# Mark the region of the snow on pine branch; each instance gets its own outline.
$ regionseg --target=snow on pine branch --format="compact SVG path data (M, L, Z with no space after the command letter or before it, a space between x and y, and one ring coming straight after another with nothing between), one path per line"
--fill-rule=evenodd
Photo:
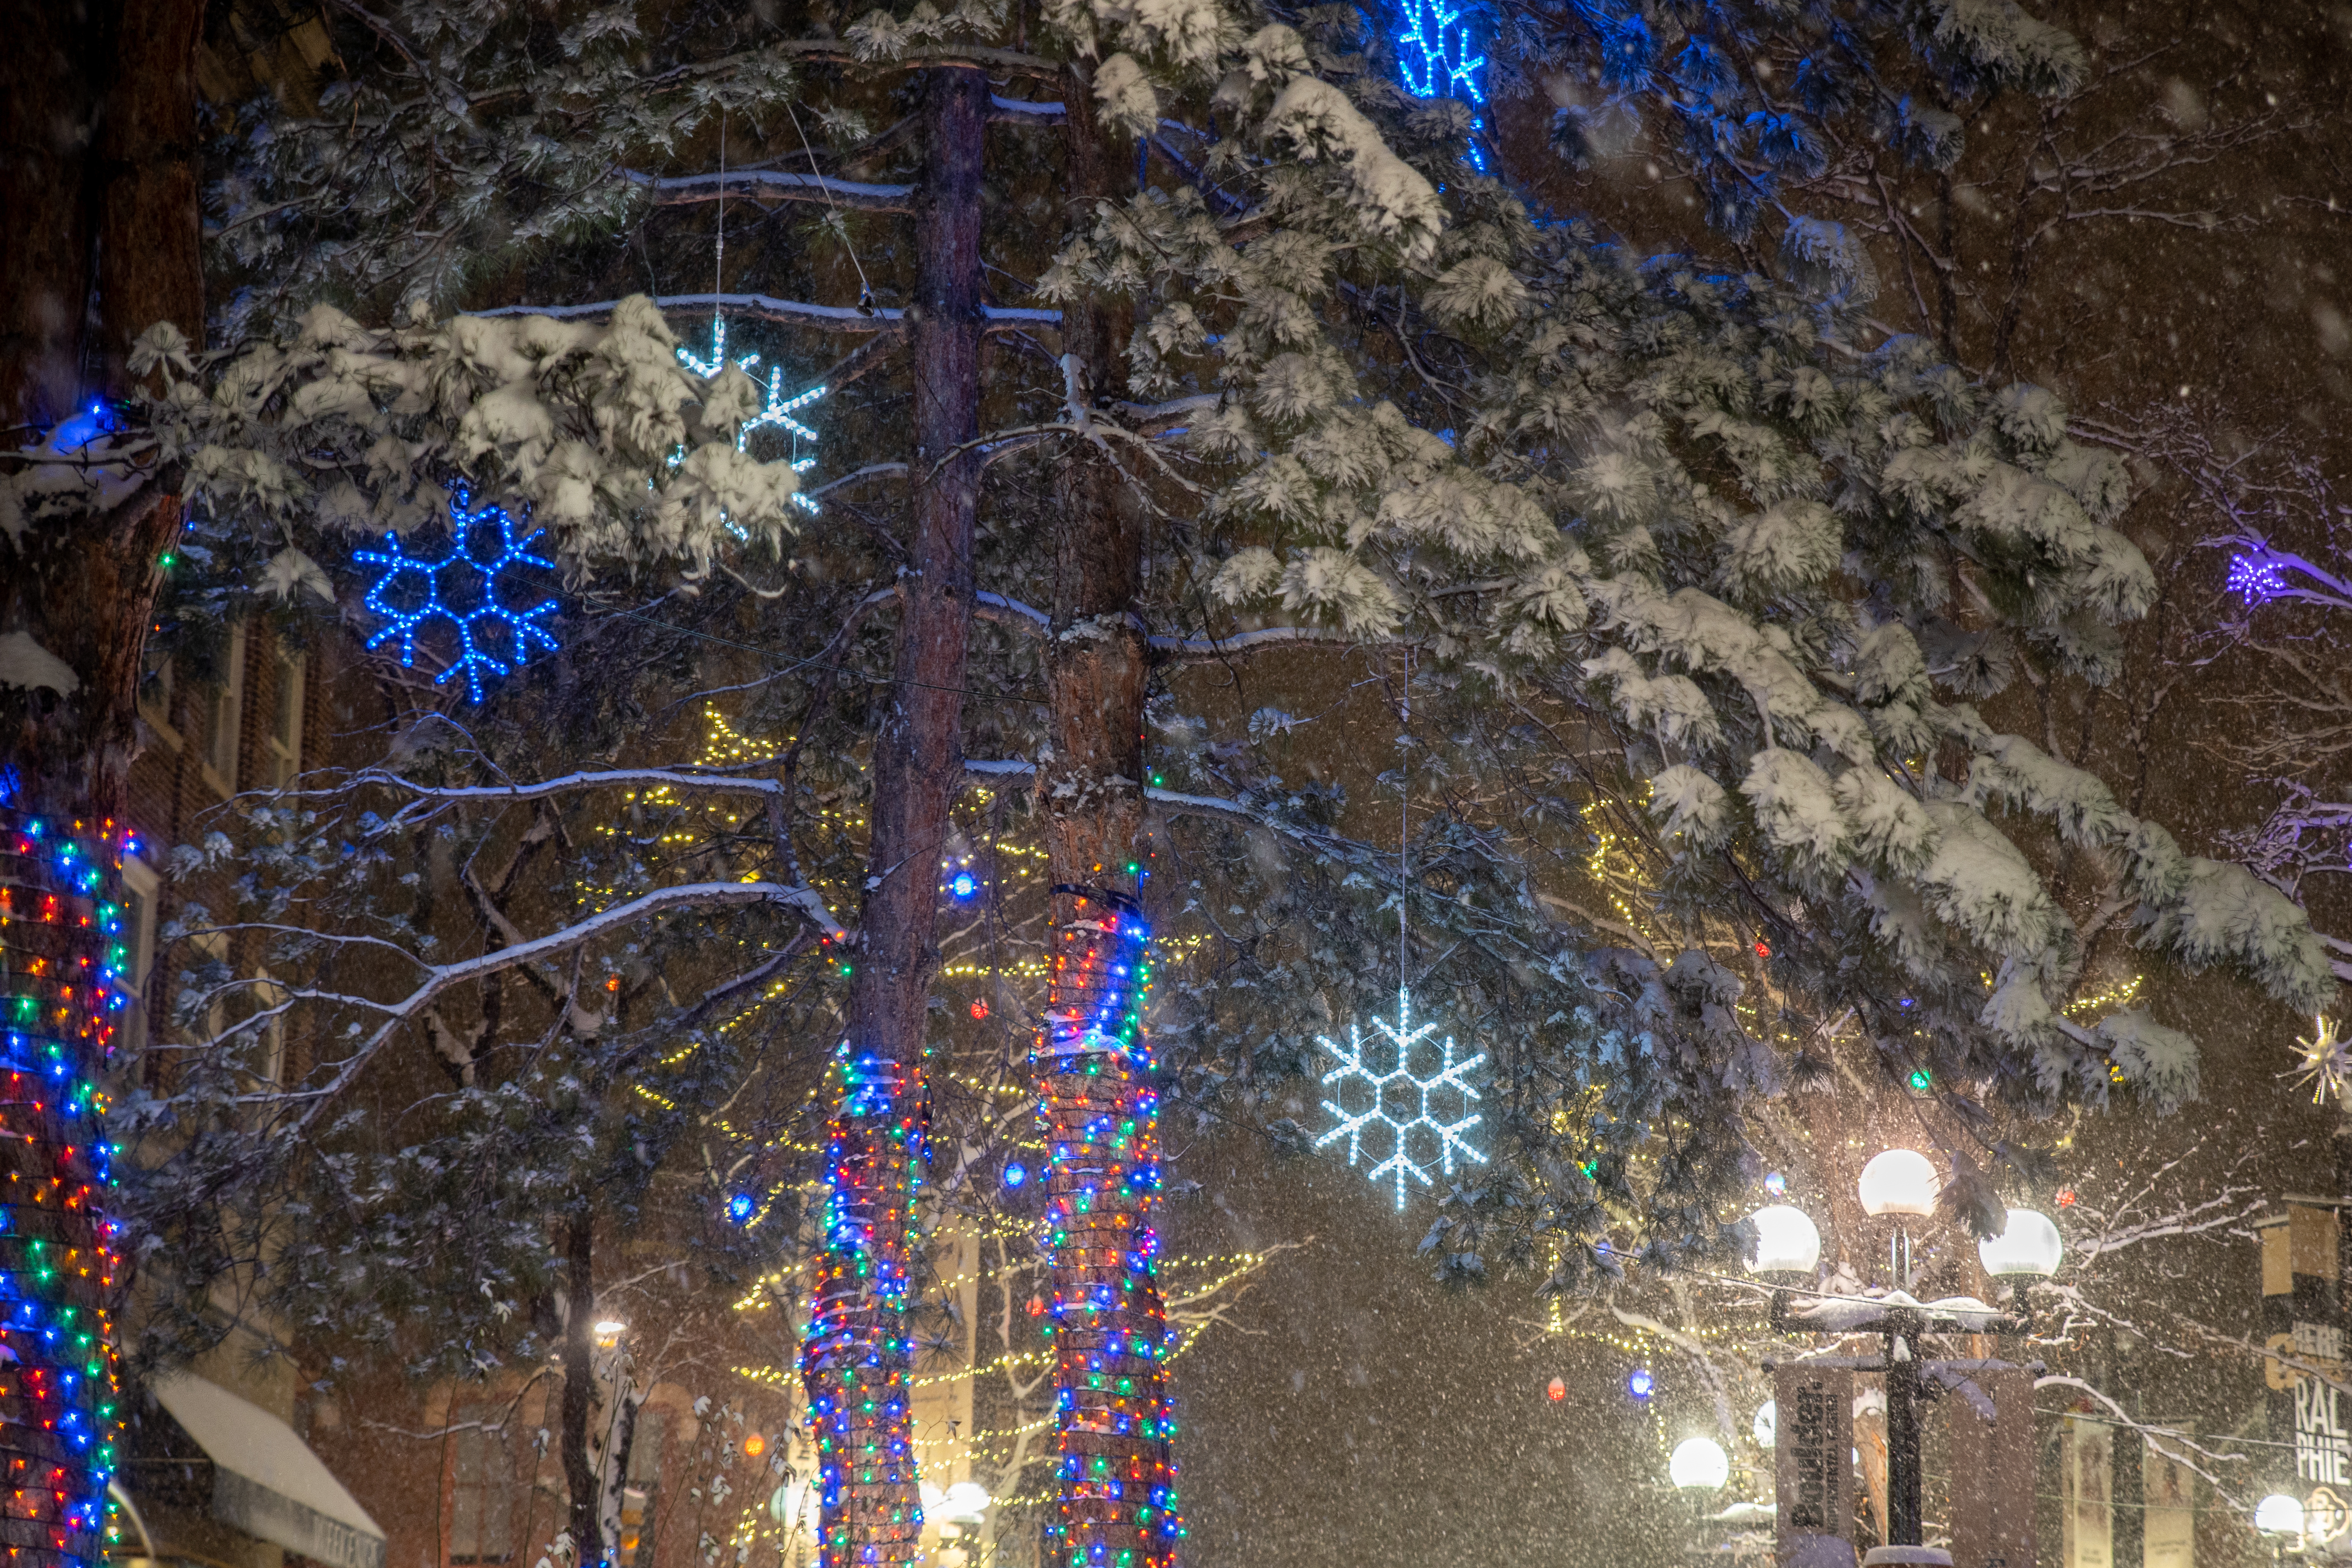
M789 462L761 463L736 447L736 431L759 410L758 388L734 366L706 382L677 363L673 337L654 301L638 295L612 303L605 322L560 321L543 314L422 320L379 332L323 304L306 312L294 337L211 358L190 375L179 335L166 324L151 331L133 358L141 372L165 366L167 387L146 409L168 455L185 463L191 500L263 535L313 522L331 530L402 533L440 522L451 486L468 480L477 492L525 505L567 561L706 562L726 538L782 539L793 527L797 477Z

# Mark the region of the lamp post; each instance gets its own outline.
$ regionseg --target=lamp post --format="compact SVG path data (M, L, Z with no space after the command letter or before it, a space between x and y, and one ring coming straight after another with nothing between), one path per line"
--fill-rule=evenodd
M1724 1448L1710 1437L1696 1436L1683 1440L1669 1458L1669 1476L1672 1482L1690 1501L1695 1528L1702 1530L1706 1517L1708 1497L1728 1482L1729 1460ZM1694 1558L1703 1557L1706 1545L1703 1533L1694 1545Z
M1788 1205L1774 1205L1754 1215L1759 1241L1748 1268L1775 1283L1769 1321L1780 1332L1875 1333L1885 1341L1882 1358L1852 1363L1853 1370L1883 1372L1885 1383L1888 1448L1888 1546L1917 1549L1923 1541L1920 1410L1928 1393L1919 1343L1922 1334L1958 1332L2011 1334L2031 1331L2031 1320L2022 1310L2011 1315L1967 1297L1922 1303L1909 1294L1909 1238L1898 1223L1888 1243L1893 1287L1881 1294L1853 1298L1820 1297L1800 1307L1792 1300L1791 1275L1811 1273L1818 1264L1819 1240L1811 1220ZM1884 1152L1865 1165L1857 1186L1864 1211L1874 1217L1932 1215L1940 1183L1932 1163L1916 1152L1899 1149ZM2057 1268L2063 1249L2053 1224L2034 1210L2011 1209L2001 1237L1979 1243L1979 1259L1994 1276L2049 1276Z

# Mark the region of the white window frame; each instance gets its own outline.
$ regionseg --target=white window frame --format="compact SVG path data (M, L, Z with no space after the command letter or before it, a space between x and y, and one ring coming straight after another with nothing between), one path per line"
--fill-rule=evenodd
M236 791L242 727L242 705L247 644L246 628L240 626L231 627L225 679L205 690L205 700L208 706L204 735L205 748L202 763L206 782L223 799L232 796Z
M121 865L130 927L129 939L131 1005L125 1011L121 1050L127 1056L142 1051L152 1033L147 1003L148 983L152 973L160 905L160 879L154 869L135 855L125 855Z
M290 786L300 771L306 674L306 656L280 648L274 661L277 684L269 729L265 742L270 787L281 789ZM288 721L281 729L280 719Z

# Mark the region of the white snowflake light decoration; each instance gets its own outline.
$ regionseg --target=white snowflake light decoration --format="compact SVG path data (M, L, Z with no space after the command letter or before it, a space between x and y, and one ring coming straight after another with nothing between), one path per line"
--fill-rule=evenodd
M825 395L829 388L820 384L787 398L782 392L782 368L772 367L765 392L765 405L760 413L743 423L737 434L738 450L745 449L751 431L772 426L785 430L794 437L793 472L803 473L816 462L815 456L800 457L797 445L803 439L813 444L818 439L817 432L791 416ZM707 358L698 357L682 345L675 351L680 362L696 375L708 379L717 375L726 362L726 331L723 317L714 312L711 352ZM795 493L789 500L805 512L815 514L820 508L804 494ZM734 361L738 367L750 374L761 356L755 353Z
M2293 1075L2299 1084L2309 1084L2313 1089L2315 1105L2331 1097L2346 1102L2347 1086L2352 1084L2352 1047L2340 1033L2337 1023L2324 1015L2315 1016L2315 1036L2308 1039L2297 1037L2299 1065Z
M1384 1071L1369 1063L1360 1027L1351 1025L1347 1047L1319 1036L1318 1042L1339 1064L1321 1078L1325 1087L1338 1085L1342 1097L1367 1101L1358 1110L1332 1099L1322 1103L1338 1123L1316 1143L1319 1149L1345 1137L1351 1167L1378 1153L1382 1134L1388 1139L1388 1152L1367 1172L1372 1182L1393 1177L1397 1209L1405 1207L1408 1180L1429 1187L1433 1163L1450 1177L1457 1157L1482 1165L1486 1158L1465 1136L1483 1120L1466 1106L1480 1098L1465 1075L1484 1062L1484 1052L1457 1063L1450 1034L1437 1046L1430 1042L1440 1027L1433 1021L1412 1026L1409 989L1400 987L1397 1022L1373 1018L1374 1027L1389 1041ZM1433 1108L1437 1097L1450 1093L1461 1097L1457 1103L1466 1113L1451 1121L1441 1120ZM1415 1076L1415 1058L1439 1057L1434 1076Z
M555 570L555 563L529 551L542 531L533 530L518 540L515 522L504 509L489 504L469 511L470 494L460 486L450 500L452 539L448 552L437 561L405 555L397 534L386 533L383 551L354 551L353 561L384 569L365 597L366 607L389 622L365 644L371 650L397 637L404 667L413 667L418 628L436 618L450 621L457 635L457 658L435 679L442 685L463 671L472 701L483 700L482 672L503 675L524 662L534 641L552 651L559 644L539 620L558 607L552 598L526 608L511 607L499 600L500 577L511 569L527 566ZM505 628L511 641L511 664L491 654L478 638L478 626L485 621Z

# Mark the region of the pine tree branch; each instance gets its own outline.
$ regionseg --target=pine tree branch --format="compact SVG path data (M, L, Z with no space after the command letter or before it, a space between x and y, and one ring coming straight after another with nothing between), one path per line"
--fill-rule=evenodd
M854 332L898 332L908 325L903 309L828 306L752 294L701 293L655 297L655 304L664 310L723 310L782 324ZM618 304L617 300L565 305L518 304L467 313L482 318L537 315L565 321L610 315ZM983 332L1010 331L1038 326L1059 328L1062 314L1057 310L1024 308L983 307Z
M678 205L711 202L729 196L750 200L802 201L871 212L902 214L911 212L915 187L911 184L868 184L763 168L679 176L656 176L625 168L618 173L625 181L648 188L656 205Z

